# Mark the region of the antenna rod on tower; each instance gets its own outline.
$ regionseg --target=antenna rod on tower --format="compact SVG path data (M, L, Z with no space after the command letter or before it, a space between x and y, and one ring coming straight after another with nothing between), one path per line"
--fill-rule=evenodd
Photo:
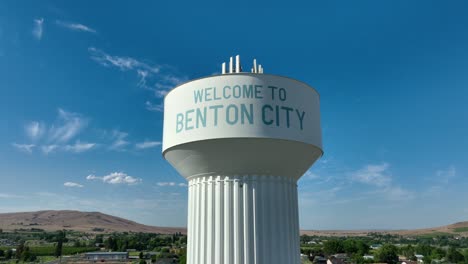
M241 69L240 64L240 56L238 55L236 55L236 71L234 72L239 73L240 71L240 67Z
M229 68L229 73L233 73L233 57L230 57Z
M253 61L253 72L255 73L259 72L257 70L257 63L255 58Z
M226 64L224 61L222 64L222 74L226 74Z

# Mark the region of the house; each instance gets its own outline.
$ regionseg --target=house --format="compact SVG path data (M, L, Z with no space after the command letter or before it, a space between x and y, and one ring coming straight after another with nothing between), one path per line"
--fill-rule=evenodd
M90 260L96 261L113 260L127 260L129 257L129 253L127 252L88 252L90 253L85 253L85 259Z
M325 264L327 263L327 259L325 257L319 256L315 256L313 260L313 263L316 264Z
M346 263L346 262L348 258L347 254L334 254L336 255L331 255L327 261L327 264L342 264Z
M404 260L406 261L402 261L401 264L418 264L418 262L416 261Z
M345 259L343 258L337 258L333 256L332 256L327 260L327 264L345 264Z
M365 255L362 257L366 260L374 260L374 256L372 255Z
M383 245L379 244L372 244L370 247L370 248L376 250L374 249L378 249Z
M424 262L423 261L424 256L420 254L415 254L415 258L416 257L418 262L420 263Z

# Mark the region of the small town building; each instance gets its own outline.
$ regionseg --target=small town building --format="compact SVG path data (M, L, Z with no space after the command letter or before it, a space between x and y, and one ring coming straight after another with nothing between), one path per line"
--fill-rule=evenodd
M415 254L415 258L416 257L418 262L422 263L423 261L424 256L420 254Z
M129 257L129 253L127 252L88 252L90 253L85 253L85 258L88 260L100 261L107 260L127 260Z

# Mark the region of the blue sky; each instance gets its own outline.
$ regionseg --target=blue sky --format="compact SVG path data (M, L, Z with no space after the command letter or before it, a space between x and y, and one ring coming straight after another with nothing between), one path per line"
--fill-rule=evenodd
M308 83L320 92L325 156L299 180L300 225L304 229L411 228L442 225L468 219L468 31L467 3L463 1L311 1L306 5L293 5L238 2L191 3L144 1L135 2L57 1L1 1L0 10L0 212L58 209L70 209L106 212L150 225L181 226L186 225L187 189L185 182L161 156L162 120L162 96L177 83L219 72L221 63L239 53L246 69L254 56L263 64L266 73L289 76Z

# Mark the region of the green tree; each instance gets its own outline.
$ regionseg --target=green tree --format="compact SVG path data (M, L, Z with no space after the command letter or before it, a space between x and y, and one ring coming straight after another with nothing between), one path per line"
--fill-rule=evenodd
M139 254L139 258L142 259L144 258L144 256L143 252L140 252Z
M140 259L139 264L146 264L146 261L144 259Z
M423 244L418 244L415 249L416 252L414 253L419 254L426 256L431 255L431 253L434 248L429 245Z
M179 260L179 264L186 264L187 260L186 259L186 255L181 255L183 256L180 256Z
M376 251L374 257L376 262L382 262L390 264L396 264L398 261L398 251L397 247L391 244L385 244L380 248Z
M447 255L447 257L446 255L448 261L453 263L457 263L461 262L465 260L464 256L455 248L454 247L450 247L448 250Z
M446 251L444 249L440 248L434 248L431 253L431 258L434 259L440 260L441 259L445 257L446 255Z
M13 252L10 248L9 250L7 250L5 254L5 258L8 260L12 258L13 256Z
M16 250L15 255L16 259L20 260L21 258L21 256L24 250L24 242L21 242L16 248Z
M95 239L95 243L103 243L103 235L96 235Z
M31 255L29 247L25 246L27 247L24 247L24 249L21 254L21 258L20 259L25 262L28 262L30 259Z
M465 261L465 263L468 263L468 249L465 249L464 253L463 253Z
M358 249L357 255L358 253L361 257L362 256L369 253L370 249L370 245L364 242L365 241L358 240L356 244L356 245Z
M56 245L54 255L56 256L54 257L58 257L62 256L63 242L60 240L59 240Z
M339 240L334 239L332 240L325 241L323 245L324 251L325 254L330 255L338 253L344 253L344 247L343 242Z
M409 259L414 256L415 252L415 250L413 246L411 245L407 245L405 246L400 248L400 253L404 256Z
M5 254L4 250L0 249L0 257L4 257L5 255Z
M356 241L351 239L348 239L343 242L343 248L344 252L350 255L354 254L358 252L357 242Z

